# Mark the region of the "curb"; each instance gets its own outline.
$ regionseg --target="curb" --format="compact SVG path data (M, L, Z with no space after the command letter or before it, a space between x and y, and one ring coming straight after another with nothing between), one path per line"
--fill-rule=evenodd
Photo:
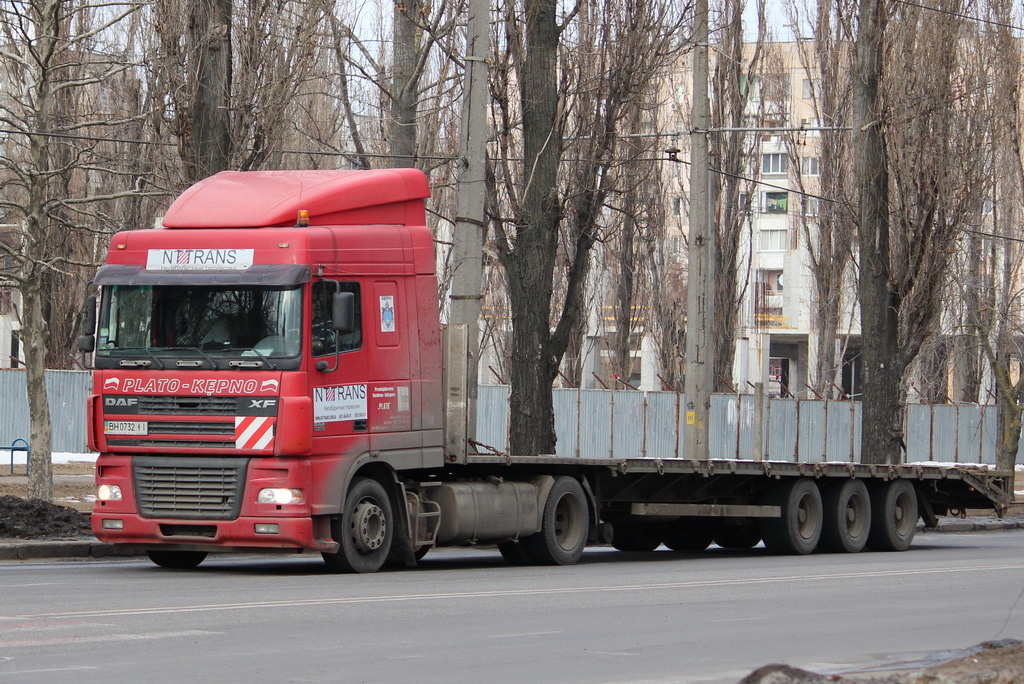
M100 542L96 540L80 539L76 540L10 540L0 541L0 561L9 560L31 560L65 558L90 558L137 556L141 553L135 550L129 551L119 550L114 545Z

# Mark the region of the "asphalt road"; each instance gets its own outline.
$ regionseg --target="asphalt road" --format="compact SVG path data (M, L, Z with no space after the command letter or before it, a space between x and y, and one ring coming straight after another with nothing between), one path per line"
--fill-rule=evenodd
M777 557L762 549L735 553L714 549L700 555L625 554L603 549L588 550L579 566L564 568L512 568L494 551L444 550L429 555L421 568L363 576L329 575L318 558L212 557L195 571L165 571L138 559L0 563L0 682L397 682L735 682L757 666L779 661L825 673L917 659L932 651L967 647L993 638L1024 638L1024 531L969 534L920 534L909 553Z

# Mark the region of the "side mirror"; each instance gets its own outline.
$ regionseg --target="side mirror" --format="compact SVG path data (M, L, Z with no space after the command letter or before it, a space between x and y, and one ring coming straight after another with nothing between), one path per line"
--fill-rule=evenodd
M339 334L347 334L352 333L355 329L355 294L351 292L335 292L332 296L332 327Z
M87 296L85 306L83 312L83 334L77 338L77 346L80 352L90 353L95 350L95 334L97 319L96 313L97 305L97 297L94 295Z
M86 353L91 353L95 351L95 336L92 334L82 334L77 339L77 347L79 351Z

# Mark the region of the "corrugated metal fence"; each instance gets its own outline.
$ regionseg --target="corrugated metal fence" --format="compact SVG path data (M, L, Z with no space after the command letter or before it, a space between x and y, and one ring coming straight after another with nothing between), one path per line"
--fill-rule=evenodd
M711 403L711 458L718 459L766 460L795 462L858 462L861 448L861 407L859 402L780 399L768 400L762 416L762 445L755 449L756 404L753 395L714 395ZM683 429L685 398L682 394L662 392L554 389L555 420L557 435L556 455L563 457L604 458L684 458ZM911 463L931 461L995 465L997 406L912 404L907 407L905 461ZM477 431L479 441L500 451L508 450L508 386L480 386Z
M86 424L86 401L91 388L91 371L54 371L47 371L46 381L53 431L52 452L87 453ZM3 370L0 374L0 451L17 439L29 439L29 415L25 375L25 371Z
M769 399L762 417L762 447L756 450L755 403L753 395L714 395L711 403L711 458L813 462L855 462L860 452L861 408L859 402ZM595 458L682 458L684 453L683 430L685 399L683 394L660 392L554 389L557 456ZM907 462L995 463L997 406L912 404L907 408L906 425ZM92 385L90 371L48 371L47 383L54 434L52 451L76 453L86 452L86 401ZM29 423L24 371L0 371L0 451L16 439L29 439ZM501 451L507 451L509 387L502 385L487 385L479 387L478 440Z

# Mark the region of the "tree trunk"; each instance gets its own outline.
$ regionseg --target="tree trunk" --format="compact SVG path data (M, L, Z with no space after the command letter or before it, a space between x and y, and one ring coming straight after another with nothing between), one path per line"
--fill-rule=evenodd
M42 297L38 287L28 282L22 289L23 308L22 313L22 335L26 342L26 380L30 425L29 498L53 502L53 488L51 458L52 428L45 377L46 372L45 357L47 327L42 311Z
M417 132L416 125L419 76L421 71L417 66L419 55L419 28L416 23L420 8L420 0L405 0L395 3L393 18L393 75L391 91L391 118L388 135L390 145L391 163L392 167L413 167L417 150Z
M557 186L557 171L563 136L558 126L558 89L557 52L559 33L556 21L557 2L553 0L527 0L525 7L525 39L520 91L523 126L525 187L514 252L502 251L500 257L507 271L513 322L510 407L511 412L510 449L513 454L552 454L556 444L551 386L557 371L557 360L550 348L552 283L561 210Z
M229 167L231 151L230 116L232 64L231 43L232 0L191 0L189 7L189 52L193 60L194 90L190 136L186 148L186 171L190 184Z
M860 292L863 348L863 405L861 462L872 464L895 464L901 461L902 425L901 381L904 365L901 359L898 332L899 299L890 285L889 256L889 210L887 157L881 117L883 111L878 91L882 73L883 40L885 25L885 0L861 0L859 32L857 37L853 93L853 116L857 147L855 169L859 198Z

